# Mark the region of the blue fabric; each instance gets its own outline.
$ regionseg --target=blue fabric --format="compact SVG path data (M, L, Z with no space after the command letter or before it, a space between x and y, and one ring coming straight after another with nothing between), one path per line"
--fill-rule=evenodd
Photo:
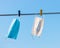
M20 25L20 21L17 19L16 19L12 27L8 36L8 38L16 39L18 34Z

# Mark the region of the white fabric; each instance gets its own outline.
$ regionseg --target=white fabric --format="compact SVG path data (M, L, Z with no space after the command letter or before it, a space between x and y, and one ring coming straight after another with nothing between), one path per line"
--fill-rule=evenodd
M38 36L39 37L41 35L43 28L44 23L44 19L43 18L35 17L34 25L32 31L32 35L34 36Z

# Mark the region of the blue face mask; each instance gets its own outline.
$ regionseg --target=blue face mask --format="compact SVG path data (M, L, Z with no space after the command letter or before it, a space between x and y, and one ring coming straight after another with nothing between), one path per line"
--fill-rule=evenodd
M20 25L20 21L18 19L14 19L10 27L9 32L8 38L16 39L18 34Z

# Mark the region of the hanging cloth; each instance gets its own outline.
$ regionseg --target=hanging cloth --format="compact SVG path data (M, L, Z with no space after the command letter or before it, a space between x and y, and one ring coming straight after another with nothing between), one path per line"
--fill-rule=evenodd
M39 37L41 35L43 28L44 23L44 19L39 17L35 17L34 25L32 31L32 35L34 36L38 36Z
M11 24L8 32L9 32L8 38L16 39L18 34L20 25L20 21L17 19L13 19L12 23Z

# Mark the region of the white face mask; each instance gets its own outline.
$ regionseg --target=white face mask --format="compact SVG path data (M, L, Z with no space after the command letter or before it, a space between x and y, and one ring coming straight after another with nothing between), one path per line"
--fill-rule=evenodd
M32 35L34 36L38 36L38 38L41 34L43 29L44 21L44 19L43 18L35 17L35 20L34 25L32 31Z

